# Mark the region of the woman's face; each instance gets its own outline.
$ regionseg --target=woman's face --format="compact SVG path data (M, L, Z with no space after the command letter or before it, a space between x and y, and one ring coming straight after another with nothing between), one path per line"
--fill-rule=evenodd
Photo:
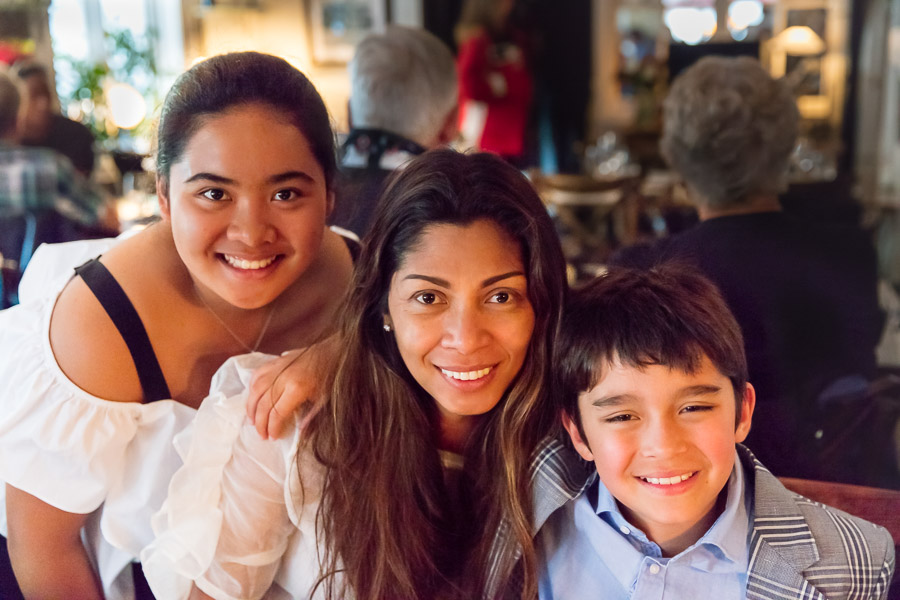
M176 248L201 294L213 301L217 297L236 307L249 309L264 306L273 301L302 275L318 255L330 200L323 171L303 133L268 107L256 103L235 107L207 119L189 140L181 157L170 168L168 196L158 185L163 217L171 223Z
M389 293L387 322L391 324L402 359L416 381L435 399L442 419L457 420L487 413L496 405L519 371L525 359L534 326L534 314L527 292L527 280L518 243L491 221L481 220L466 226L441 224L427 227L416 244L409 251L392 279Z

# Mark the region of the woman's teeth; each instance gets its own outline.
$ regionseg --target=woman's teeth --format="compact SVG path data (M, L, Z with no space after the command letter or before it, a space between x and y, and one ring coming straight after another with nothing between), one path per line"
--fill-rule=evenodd
M671 485L679 483L689 478L693 475L693 472L689 472L678 476L658 478L652 477L639 477L643 480L656 485Z
M491 371L492 367L488 367L486 368L474 371L460 372L456 372L441 368L441 372L445 375L454 379L465 381L476 380L486 376Z
M255 270L267 267L275 261L276 255L262 260L257 260L249 261L225 254L224 257L227 262L232 266L239 269L248 270Z

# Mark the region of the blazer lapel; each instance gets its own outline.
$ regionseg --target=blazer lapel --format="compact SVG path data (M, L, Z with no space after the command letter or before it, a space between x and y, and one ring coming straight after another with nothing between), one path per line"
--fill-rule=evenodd
M739 445L738 450L746 473L754 473L754 513L750 537L747 600L776 599L825 600L825 596L803 577L804 571L819 560L819 553L808 525L789 492L753 455L746 447Z

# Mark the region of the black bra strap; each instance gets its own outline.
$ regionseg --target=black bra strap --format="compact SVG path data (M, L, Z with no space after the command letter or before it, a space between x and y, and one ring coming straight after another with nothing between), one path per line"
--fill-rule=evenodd
M133 305L117 281L97 257L74 269L76 274L80 276L98 300L118 330L129 350L135 365L142 389L145 403L172 397L146 331Z

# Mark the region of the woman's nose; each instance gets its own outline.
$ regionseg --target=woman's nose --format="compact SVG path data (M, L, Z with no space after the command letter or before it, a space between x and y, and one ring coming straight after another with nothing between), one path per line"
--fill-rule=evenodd
M477 307L467 306L457 306L449 309L445 315L443 323L443 332L442 345L447 348L451 348L462 354L471 354L485 345L491 336L487 328L487 317Z

